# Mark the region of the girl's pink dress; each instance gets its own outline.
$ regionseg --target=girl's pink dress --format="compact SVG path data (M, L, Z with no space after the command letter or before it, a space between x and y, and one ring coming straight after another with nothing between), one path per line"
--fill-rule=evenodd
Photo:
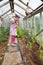
M16 27L16 23L12 23L10 26L10 35L12 35L16 36L17 34Z
M11 23L10 27L10 31L11 43L13 44L15 40L15 36L17 35L16 27L16 23Z

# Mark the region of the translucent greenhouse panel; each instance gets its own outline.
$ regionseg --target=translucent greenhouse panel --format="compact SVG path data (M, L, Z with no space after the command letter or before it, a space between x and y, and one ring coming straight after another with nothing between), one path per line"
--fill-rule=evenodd
M31 31L30 30L30 25L31 27L30 22L30 18L28 18L27 21L27 30Z
M25 10L24 10L18 6L16 5L14 5L14 9L25 16Z
M23 23L24 25L24 29L28 30L27 29L27 20L25 19Z
M42 1L40 0L30 0L30 3L29 4L32 9L36 9L38 7L42 4ZM34 4L33 5L33 3L34 3Z
M31 25L32 29L32 34L35 35L36 33L36 29L35 22L35 18L36 17L32 16L32 24L31 22L32 26Z
M42 42L41 40L42 43L42 47L43 45L43 31L42 34ZM42 13L42 26L43 24L43 11ZM43 25L42 28L43 30Z
M34 33L34 18L32 17L30 18L29 18L26 20L25 18L24 23L24 29L28 30L28 31L31 33L29 34Z
M0 2L0 5L2 5L6 2L10 0L4 0Z
M31 34L35 35L35 34L34 31L35 33L34 28L34 17L33 15L30 19L30 30Z
M30 33L30 34L34 33L34 17L31 17L27 19L27 29Z
M7 11L10 9L10 4L8 4L0 8L1 13L0 11L1 14L2 12L1 16L2 15Z
M36 32L37 34L40 30L40 13L36 15L35 16L35 22L36 28Z
M29 30L29 19L27 19L26 23L27 21L27 30Z
M36 15L35 16L35 23L36 35L39 31L40 32L40 22L41 24L40 17L40 13ZM37 36L37 40L41 41L42 37L41 38L41 34L40 34Z
M40 30L42 30L43 28L43 12L41 12L40 15ZM43 31L41 34L41 40L43 40Z
M30 2L30 0L21 0L25 3Z
M14 0L15 3L17 3L26 9L26 6L23 4L18 0Z
M23 19L20 19L19 24L20 28L24 29L23 23Z
M40 29L43 29L43 25L42 18L42 11L40 14Z
M3 11L1 10L0 10L0 14L1 16Z
M11 13L11 11L9 11L9 12L1 17L6 18L6 16L8 16L8 18Z
M8 24L9 20L8 16L7 16L5 17L4 18L4 24L3 25L5 29L8 27L9 27L9 22Z
M30 30L31 26L30 22L31 24L30 19L32 18L27 18L29 19L25 19L24 22L24 29L28 30L30 33L31 29Z
M42 4L42 1L40 0L29 0L31 1L27 0L21 0L25 3L29 2L29 6L34 10L35 9Z
M42 26L43 24L43 11L42 13ZM43 31L42 33L42 41L43 39ZM43 30L43 25L42 28Z
M42 13L42 23L43 21L43 11Z
M30 30L31 34L35 35L34 32L34 17L33 15L30 19Z
M24 24L25 21L23 19L23 27L25 30L25 22Z

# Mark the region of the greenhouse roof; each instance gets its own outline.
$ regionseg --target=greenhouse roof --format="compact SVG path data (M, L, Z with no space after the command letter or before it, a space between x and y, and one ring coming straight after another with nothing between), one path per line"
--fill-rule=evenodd
M12 13L13 11L14 12L18 14L22 17L25 17L25 11L27 7L26 5L28 1L29 3L28 8L29 8L33 11L34 10L42 4L42 1L40 0L3 0L1 1L0 2L0 16L9 15L13 14ZM11 4L11 2L12 2L12 3ZM31 11L30 12L31 14ZM12 12L11 12L11 11L12 11Z

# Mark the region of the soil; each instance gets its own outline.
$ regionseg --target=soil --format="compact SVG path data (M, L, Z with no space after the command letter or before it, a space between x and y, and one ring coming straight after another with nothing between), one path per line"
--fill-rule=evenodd
M27 43L29 40L29 38L25 35L23 36L22 37L18 39L19 44L22 54L24 61L26 64L27 65L43 65L43 60L41 59L40 58L40 53L38 52L39 50L39 46L35 43L37 42L33 43L32 48L28 47L26 47Z
M5 42L1 42L0 45L0 65L2 65L2 63L4 58L5 50L4 52L6 45L7 47L8 41L3 41Z
M20 50L21 50L24 61L26 64L27 65L43 65L43 60L40 59L40 53L38 52L39 48L39 46L35 43L37 42L33 43L32 47L31 49L28 45L26 48L27 42L29 42L29 37L25 35L24 35L20 38L18 38L19 45L18 43L19 47L20 45ZM4 57L5 51L4 50L7 45L8 41L7 41L0 43L0 65L2 65L2 64Z

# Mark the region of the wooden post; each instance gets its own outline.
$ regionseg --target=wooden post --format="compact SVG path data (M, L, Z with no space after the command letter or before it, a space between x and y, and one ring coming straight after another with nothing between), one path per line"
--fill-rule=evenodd
M42 16L42 12L40 12L40 29L43 29L43 25ZM43 31L41 34L41 40L43 40Z

